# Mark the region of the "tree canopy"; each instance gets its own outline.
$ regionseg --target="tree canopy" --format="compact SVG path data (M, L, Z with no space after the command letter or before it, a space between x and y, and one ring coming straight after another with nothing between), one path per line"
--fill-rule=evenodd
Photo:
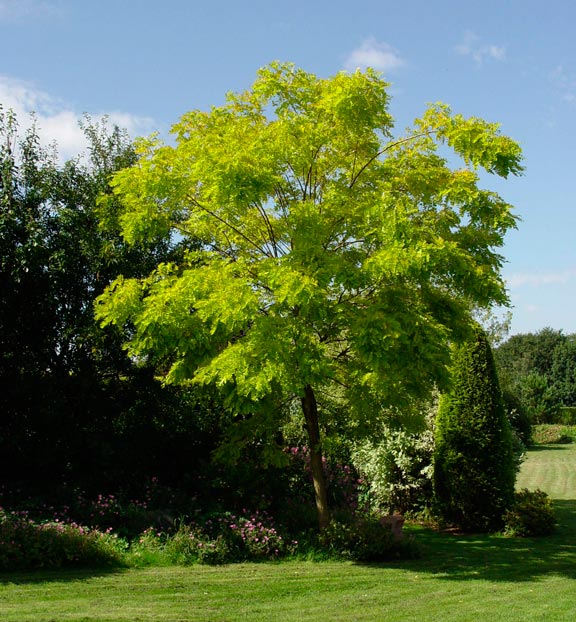
M6 484L37 487L65 478L71 485L79 479L93 481L98 477L106 479L105 473L126 471L113 463L122 452L114 447L120 446L117 417L120 410L125 415L141 394L148 393L147 413L152 413L152 402L161 403L155 381L136 368L122 348L123 336L117 331L100 329L94 318L94 300L119 273L134 277L146 275L174 250L166 241L127 246L114 225L118 204L108 185L111 173L136 162L133 144L124 130L85 118L83 125L89 151L61 164L55 148L43 148L34 122L27 131L20 131L16 114L0 107L0 489ZM99 195L108 194L105 206L96 207ZM99 227L99 219L108 223L106 229Z
M216 385L241 418L240 434L271 446L291 402L300 404L309 441L320 526L330 521L322 469L322 433L330 424L324 404L336 395L349 428L365 430L382 405L397 404L446 381L450 342L460 340L469 329L471 308L508 302L500 271L503 259L498 250L516 221L510 205L494 192L479 188L478 167L502 177L521 173L521 150L515 142L500 133L496 124L452 114L447 105L432 105L405 135L394 137L386 82L370 69L321 79L290 64L274 63L260 70L250 91L228 95L225 105L185 114L174 127L175 145L162 144L156 137L139 142L137 164L116 174L113 185L125 208L119 219L126 241L133 243L165 236L194 240L197 246L180 261L160 263L145 279L120 276L99 299L97 314L103 323L127 327L129 353L138 360L152 360L164 370L166 382Z
M495 350L495 356L503 386L516 395L524 405L535 423L552 422L560 406L576 407L576 336L564 334L561 330L545 328L536 333L518 334L511 337Z

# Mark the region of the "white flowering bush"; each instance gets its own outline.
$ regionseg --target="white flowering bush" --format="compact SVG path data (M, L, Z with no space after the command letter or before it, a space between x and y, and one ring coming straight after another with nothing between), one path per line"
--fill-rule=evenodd
M400 429L384 428L382 435L377 441L368 440L358 445L353 453L353 462L363 481L365 499L370 507L390 513L420 512L428 508L432 497L432 478L433 474L432 457L434 446L433 431L429 430L419 433L413 433Z

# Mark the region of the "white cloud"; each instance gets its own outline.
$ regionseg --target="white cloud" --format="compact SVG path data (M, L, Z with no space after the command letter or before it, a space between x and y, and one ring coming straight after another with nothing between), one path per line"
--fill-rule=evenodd
M398 68L404 64L404 61L396 50L394 50L388 43L380 42L373 38L368 38L361 45L350 53L344 64L344 68L348 71L354 71L359 68L363 70L369 67L382 72L390 71Z
M461 42L454 49L459 55L472 57L478 67L482 66L486 60L504 61L506 58L506 50L505 46L493 44L485 44L476 34L471 31L466 31L463 36Z
M32 125L31 113L34 112L39 136L44 145L48 145L56 141L59 154L62 159L73 157L84 151L87 145L84 134L79 125L82 115L76 111L67 103L46 93L27 82L9 77L0 75L0 103L5 110L12 109L15 113L20 127L23 131ZM131 136L147 134L153 129L153 123L150 119L116 111L102 112L91 115L95 120L107 115L111 123L126 129Z
M537 273L520 273L514 274L507 278L507 282L508 286L517 288L525 286L534 287L538 287L550 285L566 284L576 278L576 269L572 268L557 272Z
M553 86L561 95L561 99L571 104L576 104L576 76L567 71L562 65L558 65L555 69L550 72L549 76L549 80Z
M0 21L17 21L25 19L40 19L57 16L62 12L59 2L44 0L0 0Z

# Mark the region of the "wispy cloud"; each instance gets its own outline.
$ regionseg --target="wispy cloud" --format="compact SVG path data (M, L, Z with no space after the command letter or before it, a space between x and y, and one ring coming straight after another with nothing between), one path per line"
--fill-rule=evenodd
M524 273L513 274L507 278L507 283L509 287L521 287L525 286L532 287L540 287L550 285L563 285L568 283L576 278L576 268L569 268L556 272Z
M372 37L363 41L360 46L351 52L345 60L344 67L347 71L354 71L359 68L363 70L369 67L382 72L387 72L398 68L405 64L404 60L394 48L385 42L380 42Z
M502 45L498 45L493 43L486 43L472 31L466 31L463 35L460 43L455 46L455 50L459 55L471 57L479 68L488 60L503 61L506 59L506 47Z
M549 80L555 89L561 94L561 98L565 101L572 104L576 104L576 75L570 72L562 65L558 65L549 74Z
M0 0L0 21L18 21L28 19L41 19L58 16L63 12L60 2L45 0Z
M5 110L11 109L15 112L21 129L26 130L32 123L31 113L35 114L36 123L41 140L46 146L56 141L60 157L64 159L76 156L85 150L87 146L85 136L79 125L82 115L64 101L52 96L31 84L24 81L6 76L0 75L0 103ZM153 128L153 123L151 119L137 116L117 111L101 112L92 115L95 119L107 116L112 124L116 124L125 129L133 136L150 133Z

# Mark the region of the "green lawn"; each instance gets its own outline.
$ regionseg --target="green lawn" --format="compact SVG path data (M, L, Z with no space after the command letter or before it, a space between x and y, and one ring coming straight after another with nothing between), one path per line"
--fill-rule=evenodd
M106 573L60 572L0 575L0 618L1 622L94 621L125 621L273 622L325 620L330 621L441 622L572 621L576 615L576 445L545 448L531 451L519 477L519 487L542 488L556 500L560 524L557 534L547 538L522 540L493 536L464 536L433 533L423 529L413 528L424 550L422 559L391 564L311 563L300 562L180 568L176 567L136 569Z

